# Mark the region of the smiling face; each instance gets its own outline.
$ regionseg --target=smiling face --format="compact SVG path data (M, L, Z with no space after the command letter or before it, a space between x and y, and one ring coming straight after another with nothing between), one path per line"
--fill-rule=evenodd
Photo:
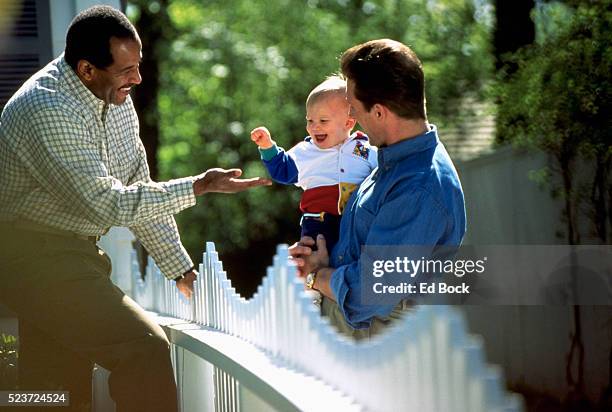
M347 101L343 94L333 93L328 96L322 97L313 102L308 105L306 118L307 122L306 129L316 145L322 149L328 149L344 142L349 136L355 124L355 120L349 116L349 106Z
M87 86L98 98L109 104L121 105L125 102L133 86L140 84L142 80L139 70L142 55L140 42L135 39L110 37L110 50L113 57L113 63L107 67L102 69L92 66L89 80Z

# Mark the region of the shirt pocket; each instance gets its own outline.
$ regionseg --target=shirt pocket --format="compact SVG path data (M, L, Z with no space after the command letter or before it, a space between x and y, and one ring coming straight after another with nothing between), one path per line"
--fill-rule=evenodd
M370 201L370 198L361 198L359 204L354 204L354 229L356 232L360 244L365 244L371 227L376 217L376 205ZM375 209L371 209L373 205Z

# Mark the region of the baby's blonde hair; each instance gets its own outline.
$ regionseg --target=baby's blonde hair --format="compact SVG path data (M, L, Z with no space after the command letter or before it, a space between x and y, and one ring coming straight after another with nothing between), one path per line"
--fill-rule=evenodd
M340 96L344 97L346 94L347 87L345 78L339 74L334 74L329 76L321 83L314 88L307 97L306 104L307 109L311 105L324 99L333 96Z

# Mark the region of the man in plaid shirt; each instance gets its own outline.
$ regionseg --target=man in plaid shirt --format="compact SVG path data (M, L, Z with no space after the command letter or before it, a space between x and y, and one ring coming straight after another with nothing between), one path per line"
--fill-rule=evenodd
M173 215L196 204L195 196L210 192L231 193L270 183L266 178L239 179L240 170L211 169L197 176L155 183L150 178L144 148L139 138L138 121L129 93L132 87L140 84L141 41L135 29L122 13L107 6L94 6L75 17L68 30L65 53L29 79L7 103L0 120L0 273L1 279L0 300L17 313L20 321L20 390L69 390L72 410L89 410L91 405L91 371L95 362L111 371L110 390L119 411L172 411L177 409L176 388L169 356L169 344L162 329L148 319L141 308L110 282L111 262L94 242L112 226L128 226L142 242L167 278L176 280L177 287L187 297L191 296L196 273L192 262L182 245Z

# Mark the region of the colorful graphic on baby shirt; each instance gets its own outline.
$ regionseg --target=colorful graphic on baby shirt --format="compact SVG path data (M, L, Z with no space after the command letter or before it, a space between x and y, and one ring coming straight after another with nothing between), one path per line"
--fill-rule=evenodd
M365 146L362 142L358 141L357 140L354 148L353 153L353 154L363 158L367 160L369 156L369 148Z

